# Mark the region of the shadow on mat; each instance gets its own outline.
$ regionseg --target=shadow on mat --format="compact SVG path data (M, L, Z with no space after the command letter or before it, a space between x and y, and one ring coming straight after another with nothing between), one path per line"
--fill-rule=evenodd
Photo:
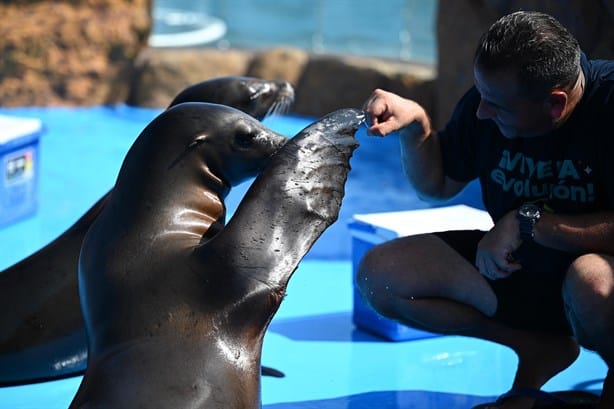
M497 397L489 396L477 396L427 391L378 391L328 399L299 402L283 403L264 405L262 409L370 409L374 408L383 409L439 409L443 408L450 409L467 409L479 404L493 401Z

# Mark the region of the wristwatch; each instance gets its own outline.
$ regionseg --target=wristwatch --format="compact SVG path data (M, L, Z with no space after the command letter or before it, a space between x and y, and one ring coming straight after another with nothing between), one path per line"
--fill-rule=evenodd
M532 241L534 238L534 226L539 220L541 216L541 210L539 206L535 204L531 203L525 203L520 206L517 214L519 223L519 227L520 237L523 241Z

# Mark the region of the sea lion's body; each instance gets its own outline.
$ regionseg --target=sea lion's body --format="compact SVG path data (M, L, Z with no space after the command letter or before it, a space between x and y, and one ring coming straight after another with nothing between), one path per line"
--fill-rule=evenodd
M288 282L299 262L320 235L338 217L351 155L357 144L353 136L362 119L362 113L356 110L338 111L309 126L281 148L251 186L229 223L213 236L207 228L218 215L210 215L212 196L224 194L220 182L233 178L219 173L219 169L207 156L207 139L213 134L216 141L231 138L254 141L254 131L268 140L273 139L260 124L233 110L211 106L208 112L196 113L203 108L181 105L158 118L143 132L127 156L109 202L90 229L85 239L80 258L80 289L89 339L90 357L87 370L71 408L170 408L247 409L260 407L260 360L263 338L268 325L283 299ZM153 148L167 127L175 127L176 122L182 124L187 137L173 138L176 143L153 154ZM194 129L188 132L187 118L194 118ZM251 164L240 163L243 174Z
M105 206L111 191L103 197L63 234L37 252L0 273L0 297L5 307L0 312L0 384L15 384L52 379L84 372L87 359L87 343L79 299L77 277L79 252L86 232ZM170 107L186 102L212 102L235 107L260 120L272 112L282 112L290 106L295 94L289 83L282 81L273 81L244 77L224 77L196 84L181 92L171 103Z

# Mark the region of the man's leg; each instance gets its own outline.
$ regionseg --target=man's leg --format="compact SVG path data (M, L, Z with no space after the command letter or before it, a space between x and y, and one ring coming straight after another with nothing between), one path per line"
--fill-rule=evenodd
M567 272L563 287L563 296L567 315L577 339L582 346L595 351L603 358L608 367L609 371L604 383L600 409L614 408L614 374L612 370L614 362L614 257L610 256L594 254L587 254L576 259Z
M367 253L361 263L357 276L357 284L365 299L381 314L412 327L439 333L470 336L506 345L517 353L519 360L518 368L513 387L539 388L552 377L569 366L577 357L579 350L573 337L514 329L492 318L497 310L497 298L487 281L468 260L435 235L420 235L397 239L375 247ZM523 409L532 407L534 400L521 398L508 401L502 408L514 408Z

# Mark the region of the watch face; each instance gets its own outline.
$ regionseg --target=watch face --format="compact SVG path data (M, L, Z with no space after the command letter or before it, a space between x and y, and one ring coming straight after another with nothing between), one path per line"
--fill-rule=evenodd
M524 204L519 208L519 213L523 216L530 218L539 218L540 214L540 210L538 206L533 204Z

